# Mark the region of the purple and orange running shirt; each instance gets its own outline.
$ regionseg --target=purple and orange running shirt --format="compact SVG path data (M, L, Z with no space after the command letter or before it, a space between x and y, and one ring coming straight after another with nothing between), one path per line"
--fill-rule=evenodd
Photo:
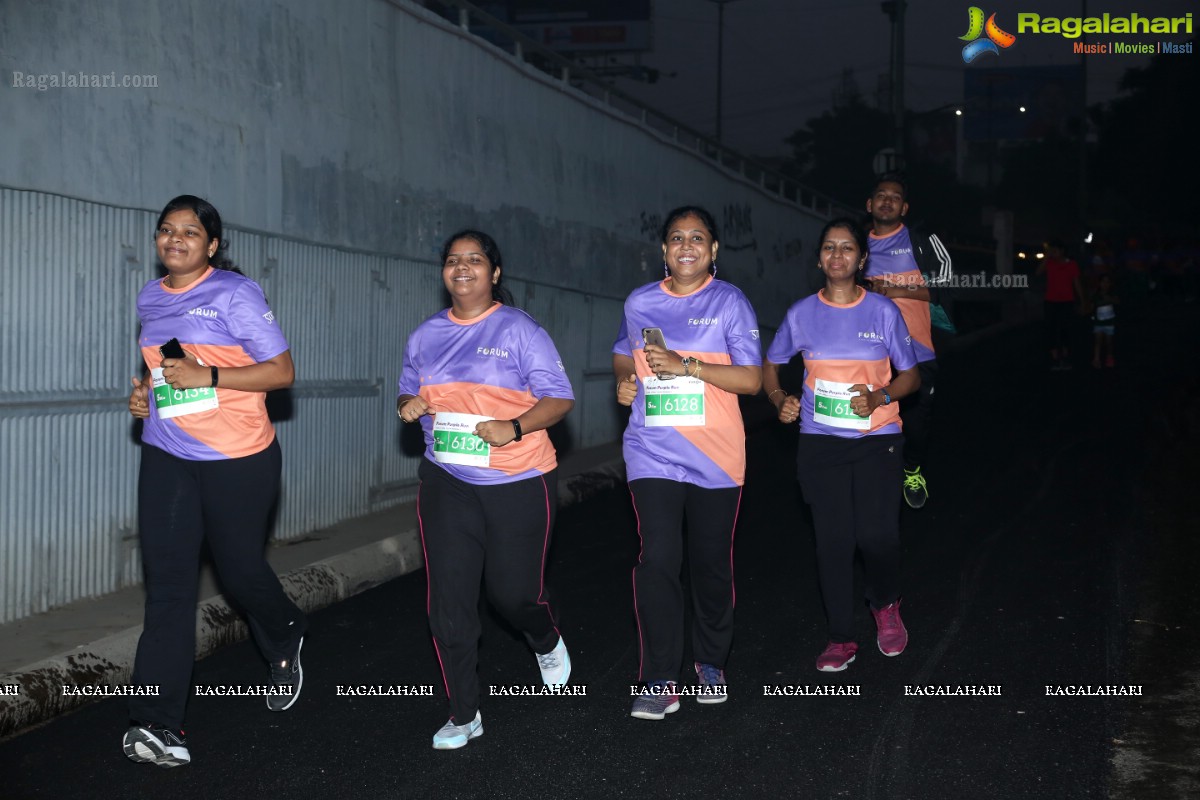
M210 268L196 281L182 289L169 289L160 278L145 284L136 301L141 327L139 346L153 377L163 361L159 347L174 337L204 364L220 367L241 367L263 362L290 349L258 284L242 274ZM150 414L143 427L142 441L186 460L211 461L249 456L266 449L276 434L266 412L265 392L248 392L222 388L176 391L160 386L150 392Z
M894 285L923 287L927 285L915 258L909 230L906 225L902 225L889 236L878 236L869 232L869 257L864 276L868 281L886 280ZM913 349L918 362L933 361L936 357L933 345L929 302L901 297L890 298L900 310L913 341Z
M472 484L503 484L525 479L549 472L557 467L556 453L546 430L525 433L520 441L489 448L484 460L481 441L471 433L478 421L471 417L510 420L520 416L544 397L574 400L574 394L559 354L548 333L525 312L497 303L482 315L470 320L459 320L446 308L420 324L408 339L397 394L421 396L438 414L420 418L426 444L425 457L457 478ZM465 415L457 431L443 428L460 415ZM468 462L486 460L486 467Z
M875 389L889 385L893 367L900 372L917 364L909 333L899 310L888 298L864 290L854 304L838 305L829 302L818 292L792 305L767 352L767 361L779 365L786 364L798 351L804 355L805 375L801 397L800 430L802 434L823 434L849 438L865 435L900 433L899 402L881 405L867 418L856 417L848 408L848 387L862 383Z
M626 299L621 326L613 353L633 357L639 384L624 438L623 452L628 480L655 478L691 483L706 488L728 488L745 484L745 432L736 395L696 379L679 377L660 382L649 368L644 354L643 327L661 328L667 348L705 363L741 366L761 366L761 349L757 320L749 301L739 289L724 281L710 278L697 292L683 296L668 291L665 280L638 288Z

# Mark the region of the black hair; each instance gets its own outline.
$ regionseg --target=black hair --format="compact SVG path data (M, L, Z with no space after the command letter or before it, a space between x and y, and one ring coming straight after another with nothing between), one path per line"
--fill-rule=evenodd
M700 206L689 205L679 207L668 212L661 230L661 241L665 244L674 225L679 220L690 215L697 216L708 230L713 242L719 243L719 235L715 219L712 214Z
M860 249L860 257L865 258L869 256L869 246L867 232L856 220L848 216L833 218L823 227L817 240L817 252L819 261L822 246L827 235L833 228L844 228L850 231Z
M841 227L849 230L852 234L863 255L867 255L869 251L868 237L864 228L854 219L848 216L833 218L822 228L818 240L818 253L826 236L830 230Z
M186 209L195 213L210 240L218 240L218 247L208 263L214 268L244 274L228 256L228 248L227 241L223 234L223 226L219 212L210 202L193 195L180 195L169 201L162 211L155 226L156 235L166 217L173 212Z
M882 183L896 183L900 188L901 196L903 201L907 202L907 183L903 175L897 172L887 172L878 176L872 191L872 195Z
M474 229L465 229L452 234L445 242L441 250L441 263L444 264L454 243L461 239L468 239L477 243L493 268L501 268L501 275L497 282L492 285L492 299L509 306L515 306L513 298L507 288L503 286L503 264L502 255L498 245L490 235Z

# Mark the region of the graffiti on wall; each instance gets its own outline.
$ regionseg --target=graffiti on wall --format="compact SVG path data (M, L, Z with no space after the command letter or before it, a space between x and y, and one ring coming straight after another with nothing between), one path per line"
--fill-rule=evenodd
M776 242L772 249L773 256L776 263L782 263L795 262L803 260L805 256L804 249L804 243L801 238L797 237L783 241ZM815 252L813 256L815 261Z
M754 233L754 229L751 205L746 203L729 203L724 206L720 222L721 226L722 246L730 252L736 252L744 250L758 250L758 245Z
M648 238L652 241L658 242L660 240L661 228L663 224L663 219L662 214L643 211L639 214L639 230L641 235Z

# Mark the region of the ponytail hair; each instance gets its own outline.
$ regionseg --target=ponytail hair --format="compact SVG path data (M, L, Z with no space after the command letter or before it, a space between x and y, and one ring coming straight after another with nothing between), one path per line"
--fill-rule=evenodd
M503 270L502 255L498 245L492 237L485 233L474 229L465 229L451 235L445 242L441 251L441 262L444 264L454 243L461 239L468 239L477 243L493 268L501 268L501 274L499 280L491 286L492 299L505 305L515 307L513 296L503 284Z

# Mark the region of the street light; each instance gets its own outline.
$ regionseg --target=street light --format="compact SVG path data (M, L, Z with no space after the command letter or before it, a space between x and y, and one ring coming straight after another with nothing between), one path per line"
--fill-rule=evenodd
M904 107L905 39L904 22L907 0L885 0L881 5L883 13L888 16L892 23L890 68L892 109L894 130L894 147L903 158L905 151Z
M715 138L719 144L722 139L722 117L723 39L723 29L724 7L727 3L737 0L708 0L717 4L718 10L717 35L717 68L716 91L716 115Z

